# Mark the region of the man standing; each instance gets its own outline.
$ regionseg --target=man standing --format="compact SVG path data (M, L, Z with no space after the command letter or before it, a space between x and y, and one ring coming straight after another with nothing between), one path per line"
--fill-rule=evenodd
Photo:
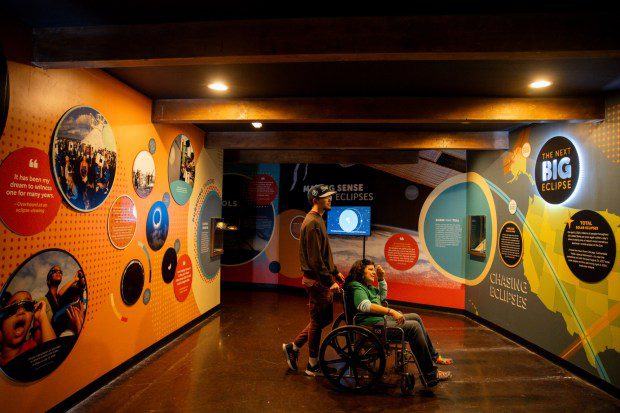
M303 273L302 282L309 294L309 302L310 322L299 334L293 342L282 345L290 370L297 370L297 362L300 348L308 341L309 353L309 360L305 373L311 376L323 375L318 362L318 356L322 330L333 321L333 293L341 290L336 280L343 282L344 278L334 264L327 234L323 213L331 209L332 196L335 192L326 185L315 185L308 190L308 200L312 207L302 223L300 234L300 246L299 253L301 268Z

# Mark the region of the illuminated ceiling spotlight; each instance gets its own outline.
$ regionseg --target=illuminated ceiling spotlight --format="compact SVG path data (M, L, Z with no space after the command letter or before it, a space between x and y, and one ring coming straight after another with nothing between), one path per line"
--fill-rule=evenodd
M539 89L548 87L552 85L552 82L551 82L547 80L538 80L529 84L529 87L535 89Z
M210 83L208 86L209 89L221 92L226 91L230 88L225 84L220 82L213 82L215 83Z
M253 122L251 123L252 125L255 129L259 129L263 126L261 122Z

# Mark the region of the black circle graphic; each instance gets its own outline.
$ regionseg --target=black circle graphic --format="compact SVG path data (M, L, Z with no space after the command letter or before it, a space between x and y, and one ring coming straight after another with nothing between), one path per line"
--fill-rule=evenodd
M133 259L125 268L122 276L120 290L121 288L121 296L122 300L126 305L131 306L137 302L141 295L145 280L145 275L143 266L139 260Z
M614 234L609 224L602 215L594 211L588 210L581 210L572 216L566 224L563 236L563 252L566 263L575 276L582 281L590 283L596 283L605 279L614 266L616 255L616 244Z
M162 262L162 275L164 283L169 283L173 281L176 272L177 260L177 254L174 248L168 248L165 253Z
M504 223L500 230L498 238L498 248L501 258L505 265L512 268L517 266L522 258L523 250L523 241L521 232L518 226L513 221L509 221Z
M573 194L578 182L580 170L579 157L576 148L570 140L562 136L557 136L548 140L541 149L537 157L535 171L535 178L537 189L541 197L547 202L553 204L559 204L565 201Z

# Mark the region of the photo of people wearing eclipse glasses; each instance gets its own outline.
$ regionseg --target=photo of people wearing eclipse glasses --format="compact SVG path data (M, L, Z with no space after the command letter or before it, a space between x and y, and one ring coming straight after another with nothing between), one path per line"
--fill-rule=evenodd
M60 250L45 250L35 255L22 264L5 285L0 295L0 367L10 377L19 380L24 376L27 381L37 379L48 373L60 364L69 353L82 329L85 320L87 299L86 286L86 276L77 261L67 252ZM50 358L49 363L41 364L39 360Z

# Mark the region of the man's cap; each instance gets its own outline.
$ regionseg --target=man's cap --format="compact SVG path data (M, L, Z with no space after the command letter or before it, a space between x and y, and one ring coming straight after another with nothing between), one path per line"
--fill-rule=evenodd
M328 185L323 184L319 184L311 187L308 191L307 196L308 194L308 201L312 204L313 199L324 198L332 195L336 193L336 191L330 189Z

